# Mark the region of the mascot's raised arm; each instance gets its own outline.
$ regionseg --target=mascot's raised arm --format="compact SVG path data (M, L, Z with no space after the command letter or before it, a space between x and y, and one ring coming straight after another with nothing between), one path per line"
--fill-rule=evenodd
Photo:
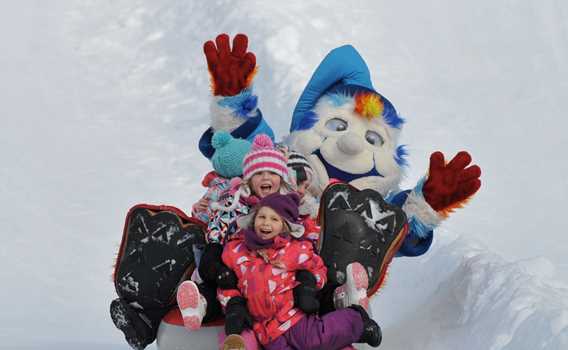
M230 132L234 138L252 141L255 135L264 133L274 140L274 133L264 119L260 110L257 106L258 100L257 96L253 94L252 82L257 71L256 66L256 58L253 52L247 52L248 40L247 36L243 34L238 34L234 37L231 49L228 34L219 34L215 41L208 41L203 45L211 80L211 89L213 93L210 110L211 120L210 128L206 130L199 141L199 148L202 154L209 159L213 156L214 150L212 140L214 132L220 130Z

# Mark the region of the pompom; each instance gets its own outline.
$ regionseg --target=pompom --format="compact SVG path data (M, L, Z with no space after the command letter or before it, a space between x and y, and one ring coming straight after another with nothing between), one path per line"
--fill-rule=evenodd
M273 142L269 136L265 134L259 134L253 139L252 148L253 150L266 149L266 148L270 149L274 148Z
M228 132L224 131L216 131L212 138L212 142L211 143L214 149L218 149L223 147L227 145L233 138Z

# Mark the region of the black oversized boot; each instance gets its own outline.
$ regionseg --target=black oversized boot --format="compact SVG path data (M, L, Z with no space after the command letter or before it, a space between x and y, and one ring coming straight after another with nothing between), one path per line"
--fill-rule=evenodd
M195 260L193 252L193 245L203 245L205 226L197 220L189 217L176 207L139 204L129 210L123 231L121 244L117 256L113 277L114 284L119 298L112 301L110 305L110 315L114 324L124 335L130 346L135 349L143 349L155 340L161 320L175 305L175 298L178 284L189 277L195 268Z
M111 318L114 324L124 335L127 342L133 349L142 350L154 341L156 337L157 330L148 319L141 315L137 310L122 299L114 299L110 305L110 312Z
M369 316L365 309L359 305L353 305L348 307L358 312L361 316L363 323L363 332L357 343L365 343L373 347L377 347L381 344L382 338L382 334L380 326L373 320Z
M408 226L406 216L402 209L386 202L378 192L368 189L360 190L348 184L342 183L335 183L327 187L322 195L320 203L321 236L319 242L319 254L323 259L328 269L328 284L341 285L346 282L347 266L352 263L357 262L363 266L368 276L368 295L372 296L382 285L389 265L405 238L408 230Z

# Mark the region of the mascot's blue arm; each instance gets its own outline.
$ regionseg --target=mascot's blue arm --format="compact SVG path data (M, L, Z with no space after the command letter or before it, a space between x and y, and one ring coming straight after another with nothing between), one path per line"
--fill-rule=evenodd
M215 103L217 108L223 109L232 116L243 123L229 133L235 138L244 139L252 142L253 138L259 134L266 134L274 141L275 136L272 129L263 117L261 111L257 106L257 96L252 93L251 89L246 89L238 95L223 98ZM199 150L206 158L210 159L215 151L211 143L213 135L216 130L210 127L202 135L199 141Z
M428 251L433 241L433 229L429 228L418 219L414 217L409 220L409 231L396 256L406 256L410 257L419 256ZM402 208L408 197L411 191L407 190L399 193L388 199L388 203L398 206Z

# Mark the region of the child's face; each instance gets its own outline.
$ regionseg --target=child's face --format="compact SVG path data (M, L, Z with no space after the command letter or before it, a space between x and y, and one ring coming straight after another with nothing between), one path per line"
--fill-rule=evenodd
M302 200L309 186L310 185L308 181L305 181L297 185L297 189L296 190Z
M254 224L254 230L257 235L261 238L265 240L271 239L283 232L285 226L283 221L281 217L274 210L269 207L261 207L257 213L255 217Z
M263 171L252 176L250 183L252 193L261 198L268 196L270 194L278 192L280 188L281 184L281 177L273 172L267 171Z

